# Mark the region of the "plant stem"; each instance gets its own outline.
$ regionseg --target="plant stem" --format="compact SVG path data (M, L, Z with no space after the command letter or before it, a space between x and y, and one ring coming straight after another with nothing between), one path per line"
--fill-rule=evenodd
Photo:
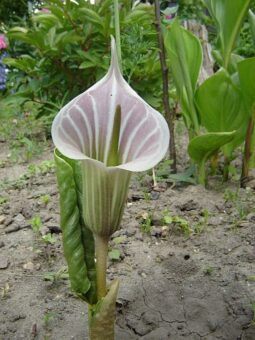
M249 174L249 170L253 165L254 154L255 134L254 126L255 122L255 110L254 112L251 118L250 118L246 134L244 155L242 167L241 182L241 187L245 187L245 183L248 178Z
M211 173L212 175L216 175L217 170L218 166L218 152L212 156L211 159Z
M223 176L223 180L224 182L228 181L229 177L229 168L230 162L229 160L225 155L224 159L224 163Z
M119 7L118 0L114 0L114 13L115 31L115 35L117 50L118 60L120 69L122 72L121 55L121 46L120 33L120 29L119 12Z
M205 166L205 162L203 159L200 164L199 162L198 169L198 184L205 186L206 184L206 177Z
M166 59L164 43L163 34L161 26L160 13L160 7L159 0L155 0L155 17L156 19L155 24L156 28L159 47L159 53L161 68L163 87L163 103L164 107L165 115L168 125L170 132L170 143L169 141L170 159L174 161L171 165L171 169L175 174L177 170L176 163L175 137L174 124L174 118L175 120L174 112L171 111L169 103L168 77L168 68L166 64Z
M96 235L95 236L95 244L96 262L96 266L97 286L97 296L98 300L106 296L107 291L106 280L107 259L108 253L108 238L104 238L100 236Z

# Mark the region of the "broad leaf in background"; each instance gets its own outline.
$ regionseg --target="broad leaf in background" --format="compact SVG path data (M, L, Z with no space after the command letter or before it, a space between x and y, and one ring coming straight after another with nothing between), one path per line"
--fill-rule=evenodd
M234 85L231 78L226 71L222 69L205 81L198 89L196 93L196 104L200 113L202 125L210 132L228 132L237 130L236 134L231 143L229 143L223 147L223 151L226 158L230 161L234 149L244 141L246 128L248 123L249 115L245 107L241 91Z
M237 64L238 68L238 72L240 81L241 90L243 94L247 107L252 112L252 108L255 104L255 57L252 58L249 58L242 61Z
M230 132L221 132L209 133L193 138L189 144L188 148L188 152L190 156L198 165L198 180L199 184L205 185L206 183L205 164L207 160L223 146L228 143L230 143L233 139L235 135L236 131Z
M169 60L169 64L171 69L183 112L186 125L189 129L193 129L196 135L198 134L199 128L199 118L194 102L194 95L202 63L202 49L200 41L192 33L181 27L176 18L170 27L165 31L165 44Z
M223 62L222 66L226 69L228 69L231 57L231 54L235 46L235 43L241 28L243 22L248 10L251 0L205 0L205 3L210 13L214 19L216 23L218 30L218 34L220 46L220 50L222 55Z

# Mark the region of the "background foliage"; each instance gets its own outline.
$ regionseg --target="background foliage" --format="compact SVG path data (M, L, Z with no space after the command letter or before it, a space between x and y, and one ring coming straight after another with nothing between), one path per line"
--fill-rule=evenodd
M12 27L8 30L9 48L10 57L5 59L5 62L11 70L8 85L8 94L12 93L12 96L8 96L5 102L7 106L16 105L21 106L30 101L35 104L38 117L49 115L48 123L61 107L75 96L84 91L105 74L109 64L110 35L114 33L112 0L105 0L102 5L93 5L83 0L76 3L69 1L63 2L59 0L47 0L39 7L42 9L31 15L27 21L21 25ZM153 7L142 5L133 10L130 1L122 0L121 5L120 18L121 22L122 40L123 66L124 75L136 90L144 96L146 100L159 109L161 105L160 95L161 91L161 85L156 36L153 25Z

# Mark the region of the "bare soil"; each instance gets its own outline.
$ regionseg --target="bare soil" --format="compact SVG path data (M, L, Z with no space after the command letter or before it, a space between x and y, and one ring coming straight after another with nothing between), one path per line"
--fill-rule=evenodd
M121 284L117 304L116 340L134 340L138 339L151 340L214 340L255 340L254 310L255 306L255 205L254 193L250 190L237 190L238 185L234 183L223 186L217 178L210 179L211 189L207 190L199 186L183 186L165 187L163 191L144 194L144 187L149 187L150 179L147 175L133 180L127 205L122 223L122 228L113 237L110 248L120 250L120 257L116 260L109 259L108 279L120 278ZM66 265L63 256L59 220L58 193L54 171L28 176L17 182L18 176L27 171L27 166L18 164L0 169L0 180L11 176L12 182L1 188L0 198L5 197L7 201L0 203L0 340L38 339L65 340L87 340L87 306L72 294L66 274ZM39 215L43 225L38 235L32 230L30 219ZM43 241L42 234L51 233L55 240L52 245ZM52 148L43 153L41 159L52 159ZM42 195L50 195L49 203L42 202ZM173 223L169 223L169 215L175 218ZM1 152L1 161L7 156ZM1 143L1 150L6 147Z

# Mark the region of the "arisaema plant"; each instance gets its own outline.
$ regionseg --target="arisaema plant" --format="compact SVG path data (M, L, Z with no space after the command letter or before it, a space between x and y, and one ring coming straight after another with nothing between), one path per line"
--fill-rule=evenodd
M53 141L56 147L55 156L57 168L57 177L60 194L61 225L63 232L64 253L67 261L71 286L78 296L89 304L89 335L91 340L114 340L115 303L119 284L117 279L108 286L106 276L108 242L111 236L119 227L126 200L130 177L133 171L143 171L153 167L165 156L169 143L169 132L166 121L161 114L153 109L136 94L122 77L119 66L114 38L112 40L111 48L112 52L111 64L106 76L85 92L75 98L60 111L55 118L52 128Z

